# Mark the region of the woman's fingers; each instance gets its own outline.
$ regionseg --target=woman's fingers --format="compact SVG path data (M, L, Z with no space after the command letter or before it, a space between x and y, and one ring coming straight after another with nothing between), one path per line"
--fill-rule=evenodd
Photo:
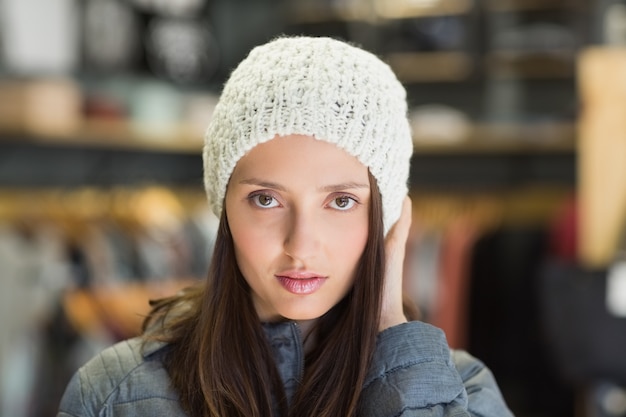
M385 277L380 326L381 331L394 325L406 322L406 318L403 313L402 292L403 267L407 241L411 225L412 209L411 199L407 196L404 201L400 217L390 230L387 235L385 243L386 259Z

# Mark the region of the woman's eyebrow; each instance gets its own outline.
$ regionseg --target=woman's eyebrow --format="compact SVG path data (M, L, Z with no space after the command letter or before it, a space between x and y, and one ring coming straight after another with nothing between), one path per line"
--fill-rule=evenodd
M261 187L266 188L274 189L280 191L286 191L286 188L280 184L255 178L250 178L248 179L244 179L239 182L241 184L252 185Z
M370 185L369 184L354 182L345 182L347 183L342 183L324 186L325 187L321 187L321 191L328 192L336 192L344 190L353 189L369 189Z
M345 182L336 184L326 185L319 188L320 191L325 192L336 192L344 190L353 189L369 189L370 185L365 183L353 182ZM239 184L252 185L286 192L287 188L277 183L256 178L250 178L239 181Z

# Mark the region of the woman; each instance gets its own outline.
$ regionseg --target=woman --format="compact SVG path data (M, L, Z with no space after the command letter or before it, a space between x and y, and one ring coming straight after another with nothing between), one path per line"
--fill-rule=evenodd
M206 285L158 302L147 319L143 336L109 348L78 371L67 389L58 416L305 416L511 416L488 369L464 352L451 352L441 331L418 321L407 322L402 303L402 266L411 210L406 187L412 150L405 91L388 66L367 51L329 38L280 38L252 50L227 81L207 132L204 153L205 185L211 206L221 221Z

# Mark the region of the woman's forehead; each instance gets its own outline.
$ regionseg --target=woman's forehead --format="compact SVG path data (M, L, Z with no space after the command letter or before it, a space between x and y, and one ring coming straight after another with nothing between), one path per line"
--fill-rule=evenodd
M288 181L294 177L308 178L312 180L317 179L322 183L329 182L351 182L369 185L368 172L367 167L349 153L333 144L310 136L292 135L275 138L256 146L240 159L235 168L232 176L240 180L245 177L257 178L269 181L281 179Z

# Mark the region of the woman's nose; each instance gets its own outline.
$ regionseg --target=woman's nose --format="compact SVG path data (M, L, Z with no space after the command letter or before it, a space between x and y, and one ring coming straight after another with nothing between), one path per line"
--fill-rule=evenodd
M287 228L284 244L285 253L293 259L305 262L315 257L321 249L321 240L322 228L317 217L314 212L302 210L295 210L291 213Z

